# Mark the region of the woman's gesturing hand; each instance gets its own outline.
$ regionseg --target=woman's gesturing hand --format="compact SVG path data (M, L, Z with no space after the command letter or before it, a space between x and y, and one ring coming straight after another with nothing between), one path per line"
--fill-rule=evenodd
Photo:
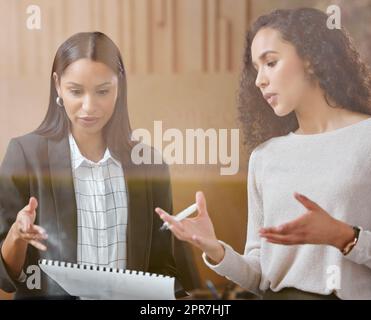
M276 227L261 228L259 231L260 236L267 239L268 242L285 245L306 244L324 244L334 246L341 250L346 244L352 240L352 236L354 236L353 228L345 223L334 218L316 203L301 194L295 193L294 197L308 210L298 218L294 220Z
M196 192L196 200L198 215L192 218L187 218L181 221L174 220L174 217L170 215L160 208L156 208L155 210L163 221L169 223L169 228L174 235L180 240L188 242L202 250L210 258L215 262L220 262L224 256L224 247L219 243L215 234L214 227L207 211L206 200L202 192Z
M36 209L38 205L37 198L31 197L28 204L22 210L18 212L16 220L14 224L14 229L15 235L17 240L22 240L26 242L40 250L44 251L48 248L40 241L47 239L47 235L45 230L41 227L34 224L36 217Z

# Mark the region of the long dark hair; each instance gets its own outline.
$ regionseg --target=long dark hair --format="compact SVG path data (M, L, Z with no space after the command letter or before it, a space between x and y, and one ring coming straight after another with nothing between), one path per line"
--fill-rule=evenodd
M70 121L66 113L65 109L57 105L56 100L58 96L53 76L54 71L60 78L67 67L74 62L80 59L86 58L103 63L113 70L118 78L118 94L113 114L108 122L103 129L103 133L106 144L112 153L119 157L130 150L132 146L131 135L131 128L128 115L127 100L127 88L125 71L121 55L119 49L109 37L100 32L85 32L75 34L66 40L58 49L55 56L50 77L50 96L48 109L45 117L41 124L34 132L52 139L61 139L69 133Z
M371 81L370 72L365 64L361 60L346 31L339 29L330 29L326 27L327 16L324 12L311 8L298 8L300 9L278 10L259 17L247 34L243 69L240 82L239 103L239 118L242 123L245 136L245 143L250 151L258 145L272 137L286 134L298 128L298 123L294 111L283 117L276 116L263 97L260 91L255 85L257 73L252 64L251 49L252 41L259 30L268 27L279 31L283 39L291 43L296 49L298 55L309 62L314 73L312 77L318 82L325 95L327 101L331 100L339 107L371 115Z

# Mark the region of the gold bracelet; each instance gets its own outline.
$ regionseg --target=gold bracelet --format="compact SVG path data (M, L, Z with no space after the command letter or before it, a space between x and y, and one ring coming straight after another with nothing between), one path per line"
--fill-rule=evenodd
M360 230L360 228L356 226L353 226L354 234L354 239L345 246L343 250L341 250L341 251L344 256L348 254L353 248L357 243L358 241Z

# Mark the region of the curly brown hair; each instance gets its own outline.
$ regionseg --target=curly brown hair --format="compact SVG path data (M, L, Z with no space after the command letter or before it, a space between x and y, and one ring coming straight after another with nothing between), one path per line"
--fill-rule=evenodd
M312 77L316 80L325 94L326 101L333 101L339 107L371 115L371 78L369 69L361 60L346 31L338 29L329 29L326 25L328 17L324 12L313 8L297 8L299 9L276 10L266 15L260 16L255 22L247 34L243 69L240 81L240 88L238 100L239 119L242 123L245 139L249 151L253 150L256 146L268 139L276 136L285 135L299 127L294 111L283 117L276 116L255 84L257 73L253 66L251 54L251 44L258 31L263 28L271 28L279 31L283 39L294 45L299 56L309 62L314 73Z

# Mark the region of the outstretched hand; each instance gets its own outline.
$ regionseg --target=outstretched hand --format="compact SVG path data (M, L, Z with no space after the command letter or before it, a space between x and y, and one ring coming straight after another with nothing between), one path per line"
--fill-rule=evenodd
M215 234L214 227L207 211L206 200L202 192L196 192L196 201L198 213L195 217L185 219L181 221L178 221L172 216L160 208L156 208L155 210L163 221L169 223L169 228L177 239L188 242L205 252L208 257L215 261L221 261L224 255L224 247L219 243Z
M303 244L322 244L331 245L341 249L353 235L352 227L334 218L316 203L303 195L294 192L295 199L301 203L305 208L306 212L298 218L289 222L276 227L261 228L259 231L260 236L264 238L269 242L276 244L290 245Z
M36 209L38 205L37 198L31 197L28 204L19 212L18 212L16 220L14 225L17 238L22 240L26 242L40 250L44 251L48 248L40 241L47 239L47 235L45 230L41 227L34 224L36 217Z

